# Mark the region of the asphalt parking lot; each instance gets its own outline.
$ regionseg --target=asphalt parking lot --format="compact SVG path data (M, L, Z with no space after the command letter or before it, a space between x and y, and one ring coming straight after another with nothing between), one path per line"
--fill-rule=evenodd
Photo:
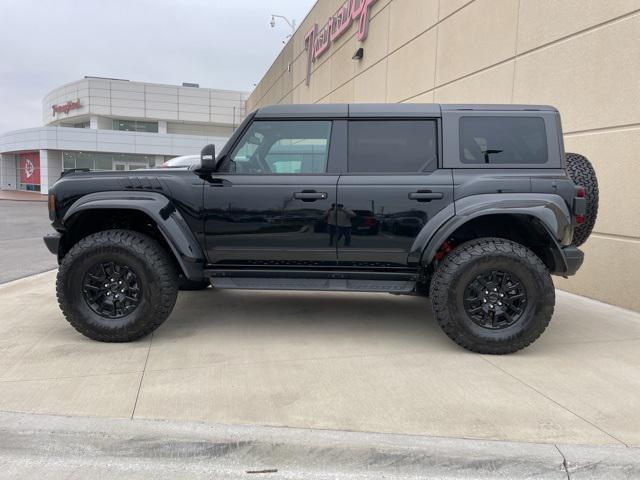
M547 443L640 446L640 315L559 291L556 312L549 329L532 347L509 356L486 356L469 353L454 345L436 326L425 298L374 294L226 291L183 292L171 317L153 336L131 344L105 344L91 341L76 333L65 321L56 305L53 271L0 286L3 317L0 327L0 411L137 419L156 419L242 425L260 425Z
M47 203L38 201L22 201L0 200L0 284L29 275L57 268L56 258L45 247L42 238L45 234L53 232L48 216Z

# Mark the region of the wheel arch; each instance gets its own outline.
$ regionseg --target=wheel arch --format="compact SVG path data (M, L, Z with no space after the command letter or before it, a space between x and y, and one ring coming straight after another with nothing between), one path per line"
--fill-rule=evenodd
M492 237L505 238L524 245L534 251L553 274L564 274L568 269L560 246L570 243L572 231L570 213L563 199L557 195L535 194L500 194L470 196L455 202L456 213L438 227L423 247L420 264L426 267L431 266L445 242L453 240L454 245L473 239L483 237Z
M168 250L185 277L191 280L202 280L205 258L200 246L180 212L170 200L162 194L151 192L99 192L84 196L73 204L67 211L62 219L62 223L68 233L60 253L61 257L79 240L89 234L112 228L127 228L148 234L156 239Z

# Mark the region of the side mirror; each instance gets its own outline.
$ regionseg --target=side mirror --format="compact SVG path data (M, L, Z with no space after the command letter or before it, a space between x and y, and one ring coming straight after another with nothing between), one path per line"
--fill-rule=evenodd
M210 144L206 146L201 150L201 162L200 169L204 171L208 171L210 172L215 171L216 163L215 148L215 144Z

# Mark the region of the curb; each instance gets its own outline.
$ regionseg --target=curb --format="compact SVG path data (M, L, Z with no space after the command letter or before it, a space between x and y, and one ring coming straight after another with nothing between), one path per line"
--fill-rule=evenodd
M237 479L254 473L271 479L308 478L312 479L449 478L517 479L524 478L567 479L599 478L616 479L640 477L640 448L541 444L320 430L278 427L225 425L166 421L87 418L11 413L0 413L0 464L5 465L0 477L21 478L65 477L103 479L121 475L139 478L217 478Z
M6 198L0 198L0 201L24 202L41 203L47 203L47 199L26 199Z

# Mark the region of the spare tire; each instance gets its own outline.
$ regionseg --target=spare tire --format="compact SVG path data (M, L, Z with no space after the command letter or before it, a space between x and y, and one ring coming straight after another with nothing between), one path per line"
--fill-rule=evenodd
M599 192L597 179L595 171L592 165L588 159L580 154L572 153L566 153L566 165L568 174L575 184L584 187L586 196L586 205L585 222L575 227L573 238L572 245L579 246L585 243L592 231L596 221L598 209L599 197Z

